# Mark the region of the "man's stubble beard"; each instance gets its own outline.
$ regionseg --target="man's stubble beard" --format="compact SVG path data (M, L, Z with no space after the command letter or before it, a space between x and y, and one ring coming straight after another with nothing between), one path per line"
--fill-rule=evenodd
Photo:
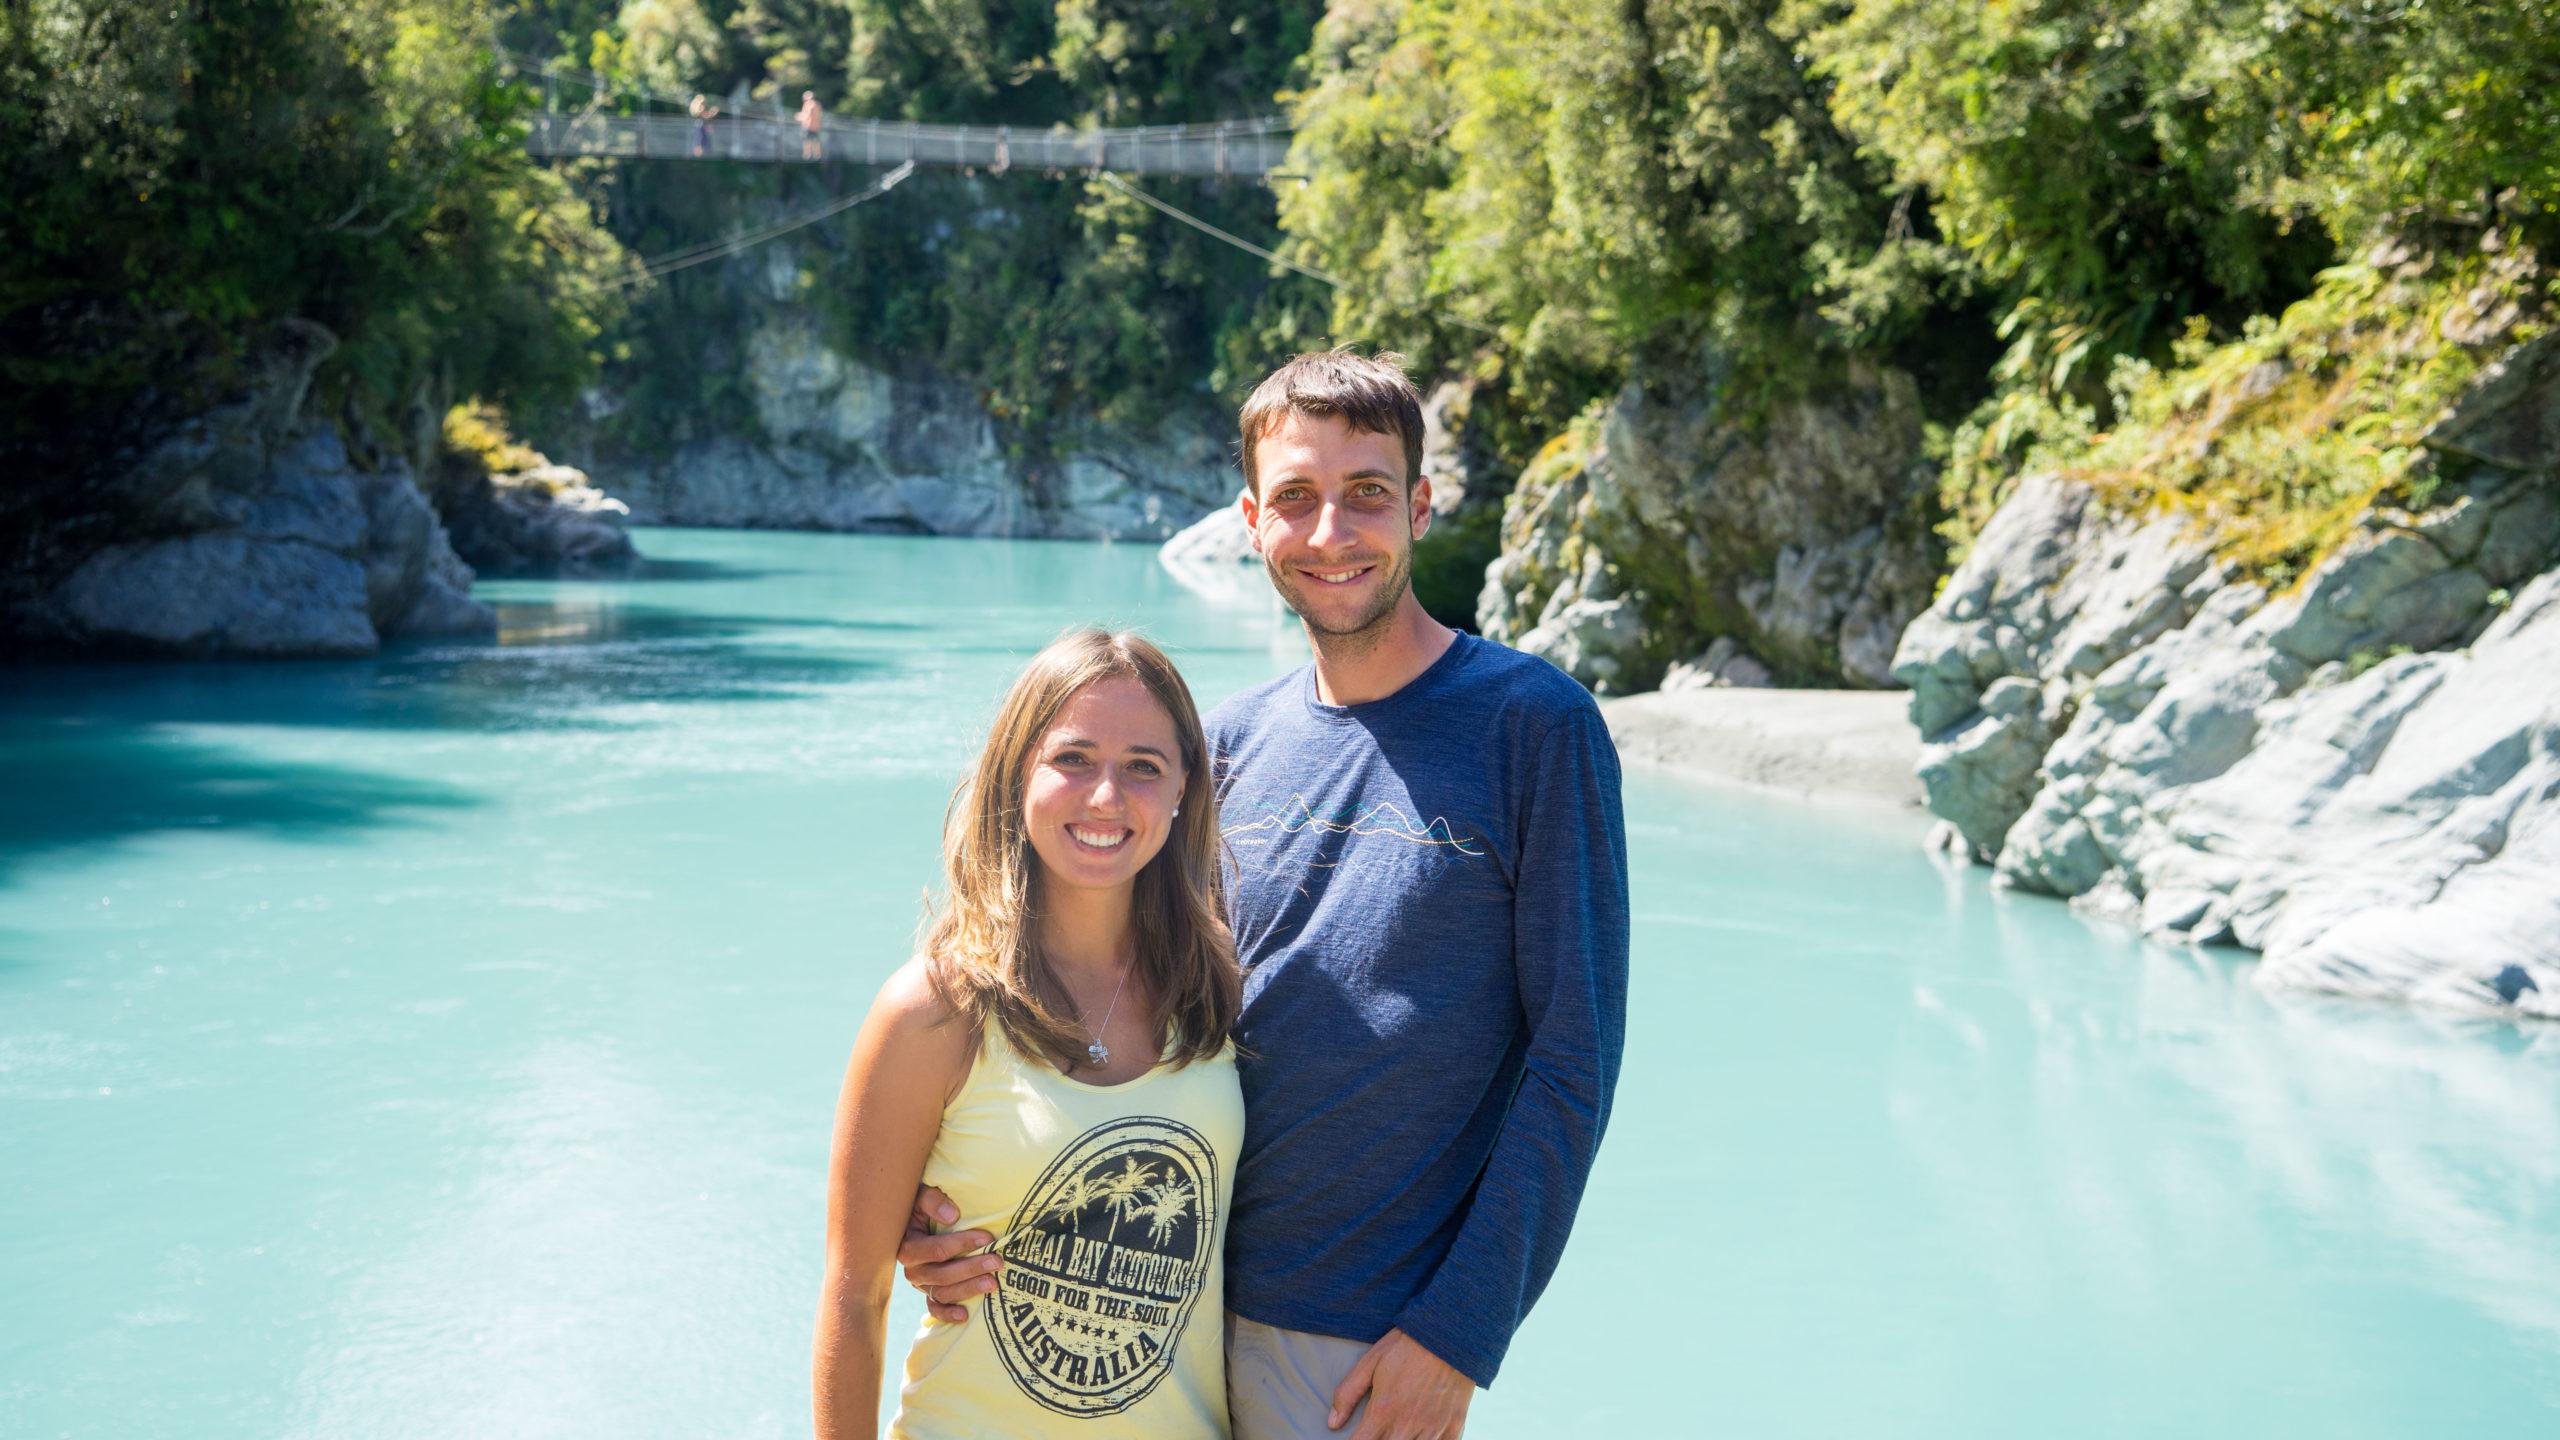
M1307 610L1298 604L1300 592L1281 567L1267 555L1263 556L1266 572L1282 600L1300 620L1317 650L1346 658L1366 653L1384 639L1400 603L1410 589L1411 547L1385 561L1389 572L1383 576L1374 602L1352 625L1325 628L1309 618Z

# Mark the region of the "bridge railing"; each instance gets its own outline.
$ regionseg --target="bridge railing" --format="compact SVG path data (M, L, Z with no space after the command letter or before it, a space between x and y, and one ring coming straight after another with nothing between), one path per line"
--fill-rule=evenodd
M1062 129L1017 132L1007 127L951 126L860 120L828 120L813 154L808 134L795 121L755 115L720 115L705 128L689 115L542 114L534 117L527 150L538 156L592 156L717 159L779 163L847 162L960 168L1111 171L1116 173L1261 176L1281 166L1290 136L1270 121L1078 131Z

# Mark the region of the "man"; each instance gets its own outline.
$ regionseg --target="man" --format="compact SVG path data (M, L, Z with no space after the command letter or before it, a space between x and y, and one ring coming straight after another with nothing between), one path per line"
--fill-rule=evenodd
M1232 698L1205 722L1220 763L1221 824L1235 863L1231 902L1245 981L1240 1037L1247 1126L1227 1235L1228 1382L1238 1440L1325 1435L1356 1422L1356 1440L1454 1437L1560 1256L1608 1115L1623 1039L1628 936L1624 840L1616 752L1591 696L1550 664L1431 621L1410 591L1413 547L1432 521L1418 393L1391 356L1303 354L1261 382L1241 412L1242 514L1273 584L1302 622L1315 654L1312 665ZM925 1234L942 1198L928 1190L900 1260L944 1319L996 1283L986 1233Z
M817 160L823 158L823 134L824 112L812 91L805 91L797 117L804 134L802 154L804 160Z

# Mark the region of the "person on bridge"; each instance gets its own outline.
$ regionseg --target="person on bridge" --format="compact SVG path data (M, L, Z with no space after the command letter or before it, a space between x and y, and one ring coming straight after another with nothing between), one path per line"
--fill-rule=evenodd
M692 152L695 157L704 157L708 152L711 141L711 122L719 113L718 107L708 102L704 95L697 93L692 97L688 110L695 120Z
M804 92L797 119L804 132L802 151L804 160L823 159L823 111L812 90Z

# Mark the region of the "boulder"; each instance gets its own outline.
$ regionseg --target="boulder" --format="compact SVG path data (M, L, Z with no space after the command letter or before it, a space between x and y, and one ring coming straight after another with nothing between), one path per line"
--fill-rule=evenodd
M1613 689L1645 689L1660 683L1673 664L1728 636L1776 677L1795 683L1881 687L1893 686L1893 647L1905 624L1926 606L1936 577L1936 543L1927 526L1932 474L1923 460L1917 387L1899 370L1854 364L1837 384L1746 417L1727 414L1727 377L1713 356L1647 361L1613 401L1581 422L1525 469L1505 504L1501 553L1487 571L1476 619L1486 635L1524 646L1541 631L1541 644L1607 668ZM1595 687L1604 678L1593 668L1574 672ZM1573 643L1555 625L1570 613Z
M1217 507L1179 531L1160 548L1160 556L1167 565L1258 565L1261 561L1237 506L1230 504Z
M450 538L450 548L476 572L495 577L593 576L627 573L641 556L627 533L629 506L597 488L585 472L538 455L524 469L491 475L479 457L449 448L444 451L434 500Z
M1659 689L1665 693L1717 688L1770 688L1776 683L1770 669L1729 636L1720 636L1700 655L1689 661L1675 662L1666 673Z
M1629 694L1632 678L1641 668L1647 640L1643 617L1633 602L1622 598L1609 600L1573 599L1551 607L1545 619L1515 642L1518 649L1549 661L1588 685L1597 695Z

